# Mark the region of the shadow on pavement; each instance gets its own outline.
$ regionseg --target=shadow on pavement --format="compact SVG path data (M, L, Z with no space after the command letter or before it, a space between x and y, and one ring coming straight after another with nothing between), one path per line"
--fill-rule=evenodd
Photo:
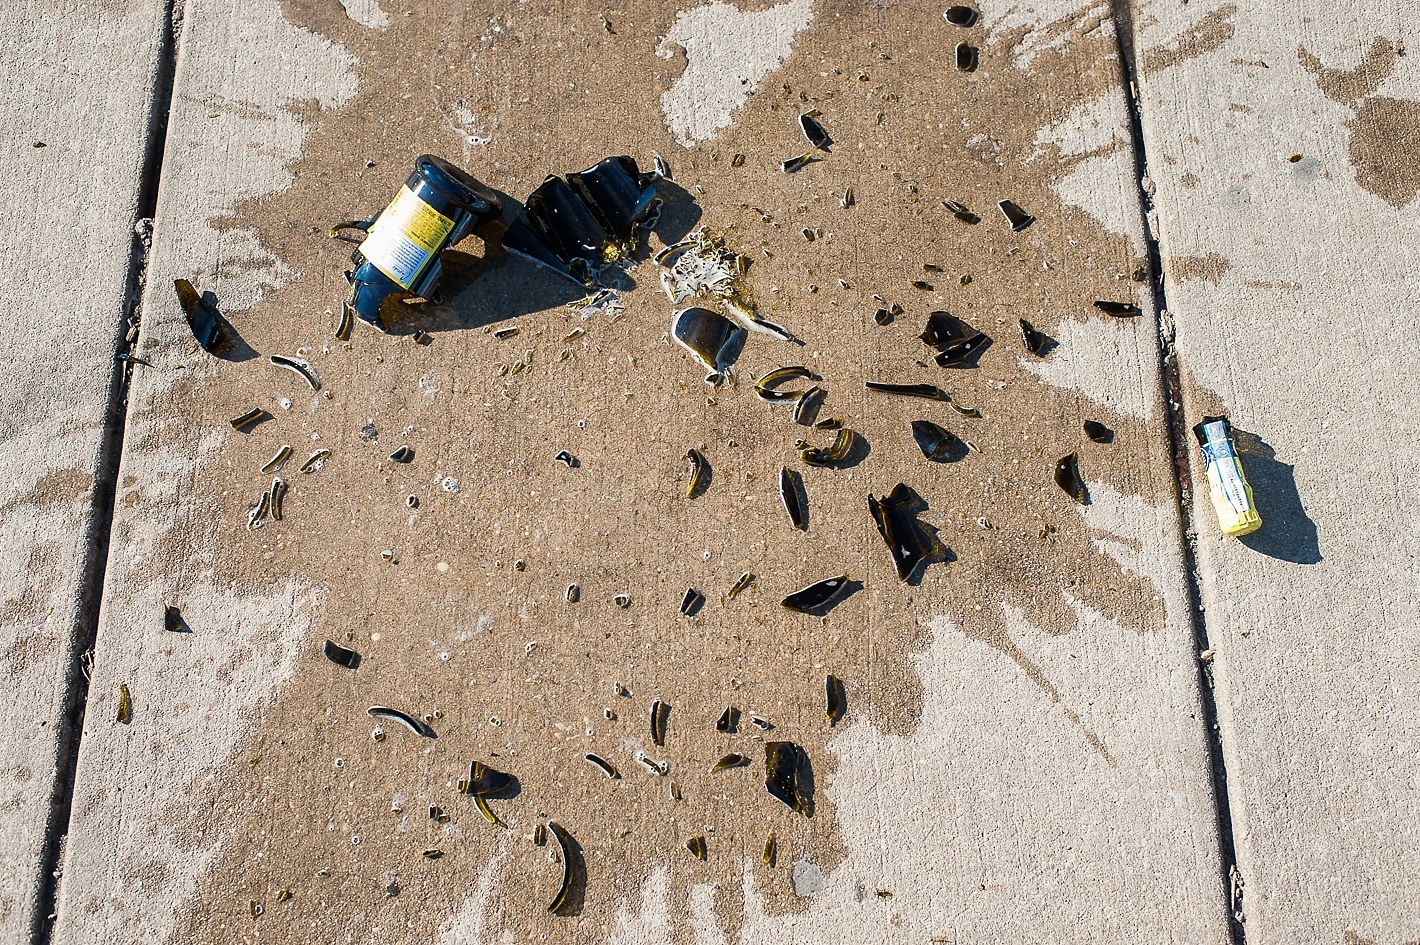
M1319 547L1317 527L1306 513L1296 485L1294 467L1277 459L1275 451L1257 435L1234 427L1234 440L1263 521L1260 530L1239 539L1249 549L1274 558L1299 564L1316 564L1323 560Z

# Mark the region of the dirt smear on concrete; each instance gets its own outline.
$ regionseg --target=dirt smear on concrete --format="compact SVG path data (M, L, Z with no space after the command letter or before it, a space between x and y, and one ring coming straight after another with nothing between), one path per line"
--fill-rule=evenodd
M640 890L665 873L668 938L688 941L707 902L727 939L737 941L744 865L752 861L768 910L803 910L788 864L806 858L827 874L841 859L822 693L826 672L847 682L850 724L911 734L924 698L910 657L927 643L926 622L940 615L1011 660L1053 702L1060 690L1011 638L1003 614L1015 607L1052 635L1078 629L1077 601L1142 634L1164 626L1163 598L1149 578L1123 570L1050 477L1056 459L1078 450L1084 475L1161 508L1174 494L1160 409L1147 421L1102 410L1077 391L1048 386L1021 366L1017 318L1055 335L1064 319L1093 320L1092 299L1141 300L1130 243L1054 195L1060 155L1033 156L1036 131L1118 86L1113 37L1055 26L1065 40L1036 54L1028 74L1010 65L1011 36L970 75L951 71L941 56L952 34L935 7L821 5L785 60L715 139L684 151L667 131L657 102L685 65L654 55L674 16L658 3L627 3L603 26L594 10L413 3L369 31L326 3L286 0L286 18L345 47L360 61L361 89L344 109L316 111L290 190L242 204L234 218L297 275L238 320L243 339L263 354L310 348L329 399L259 360L223 367L216 382L177 383L168 405L209 426L261 403L277 415L203 468L221 521L203 536L169 534L160 558L208 556L214 585L281 584L293 573L327 593L305 657L210 793L174 803L193 845L226 837L174 939L208 943L319 935L396 942L457 941L454 916L477 889L486 929L552 942L603 940L638 911ZM648 160L652 148L667 154L675 175L658 244L703 223L756 259L751 275L765 314L803 336L804 347L752 338L738 367L744 379L786 362L813 365L830 391L820 415L842 417L869 445L848 469L802 468L791 445L807 432L741 386L713 391L667 335L670 309L651 263L639 264L623 318L579 317L550 276L471 240L439 306L383 337L361 330L347 347L331 339L349 246L325 239L324 225L382 208L421 151L460 158L478 178L521 198L549 172L575 171L613 152ZM900 584L865 506L901 480L915 489L952 559ZM270 482L256 470L281 443L336 451L323 471L291 480L284 521L248 533L245 508ZM931 309L948 309L994 337L977 370L940 370L916 336ZM796 816L763 789L763 740L799 742L813 761L815 816ZM587 883L576 915L546 914L562 868L525 837L553 818L577 838ZM454 788L473 757L518 776L518 797L492 803L508 827L490 826ZM844 571L856 587L822 619L783 611L777 600L800 585ZM926 464L906 430L916 418L932 419L981 447L956 464ZM822 162L786 176L777 163L805 148L794 118L816 106L837 144ZM868 395L866 379L937 383L985 417L968 421L943 404ZM791 529L774 486L782 464L802 469L810 507L807 534ZM435 740L390 727L377 743L364 708L378 703L432 716ZM687 501L683 453L698 446L713 465L709 490ZM771 719L775 729L716 733L714 719L729 705ZM665 747L651 746L646 716L653 698L673 706ZM361 651L359 669L337 668L318 654L326 637ZM1008 196L1040 219L1011 234L993 204ZM671 763L668 779L645 773L632 757L638 748ZM875 294L908 310L889 327L874 324ZM967 143L983 132L999 143L998 161L977 161ZM1113 428L1113 445L1092 445L1079 432L1085 418ZM750 767L709 774L715 759L736 750L754 759ZM940 206L962 200L984 218L967 227ZM688 585L709 599L688 619L676 608ZM757 865L769 829L781 851L775 868ZM591 750L621 769L612 781L583 760ZM759 580L733 602L724 593L746 569ZM496 371L530 350L533 366L513 377ZM523 333L498 342L485 329L513 320ZM709 860L693 860L683 843L705 834ZM1107 745L1081 724L1080 739L1113 763ZM408 466L384 458L407 442L417 455ZM551 460L564 447L582 461L572 470Z

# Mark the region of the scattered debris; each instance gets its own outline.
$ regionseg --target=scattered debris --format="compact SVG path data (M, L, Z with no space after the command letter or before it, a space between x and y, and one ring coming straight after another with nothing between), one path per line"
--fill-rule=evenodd
M289 460L293 452L291 445L283 445L273 457L266 464L261 467L260 472L264 474L269 475L279 471L284 467Z
M360 661L360 656L355 650L345 647L330 640L326 640L323 645L323 652L326 658L340 666L352 669L357 668Z
M407 445L402 445L389 456L390 461L401 464L407 464L413 461L415 453L413 449Z
M726 708L716 722L715 727L716 731L727 734L733 734L737 731L740 712L737 708L731 706Z
M737 354L744 332L738 325L712 310L700 307L693 307L675 313L672 326L672 335L677 343L691 354L711 372L711 376L721 380Z
M742 754L736 753L730 753L720 758L710 769L710 773L716 773L726 769L744 766L750 764L750 759Z
M772 867L775 865L777 850L776 838L774 830L770 830L767 837L763 848L762 861L764 865Z
M118 703L116 715L116 721L120 724L129 724L132 719L132 699L128 686L124 683L120 683L118 693Z
M834 444L826 449L817 448L801 441L800 458L806 464L816 466L828 466L842 461L848 457L856 440L856 434L849 428L843 427L838 430Z
M967 72L973 72L977 68L978 60L978 50L965 41L956 43L954 59L955 65L958 71Z
M817 162L819 159L810 151L788 159L781 163L781 171L787 174L791 174L796 172L811 163Z
M698 495L703 486L708 486L709 465L704 455L697 449L691 448L686 451L685 458L689 465L690 472L685 494L688 498Z
M797 529L806 529L807 521L806 514L800 499L798 485L795 480L795 475L786 467L782 467L780 475L780 489L781 499L788 514L793 527Z
M815 149L827 151L833 142L825 128L818 122L814 112L800 114L798 119L799 127L808 143Z
M328 449L319 449L312 453L310 457L299 467L299 471L304 474L308 474L322 469L327 459L332 455L332 451Z
M679 610L682 615L689 615L699 607L703 603L704 599L703 595L697 590L693 588L687 588L680 604Z
M958 220L969 225L974 225L980 222L980 217L971 211L963 204L959 202L951 200L947 200L942 203L953 215Z

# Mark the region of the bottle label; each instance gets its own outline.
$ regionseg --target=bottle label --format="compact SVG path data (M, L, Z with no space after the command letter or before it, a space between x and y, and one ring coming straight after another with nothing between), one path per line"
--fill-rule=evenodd
M360 253L391 279L405 289L410 289L433 255L437 253L453 229L454 221L423 201L405 185L378 219L359 248Z
M1245 514L1251 507L1240 471L1240 463L1225 424L1220 421L1203 426L1207 442L1203 449L1207 464L1207 470L1213 485L1221 490L1228 503L1237 514Z

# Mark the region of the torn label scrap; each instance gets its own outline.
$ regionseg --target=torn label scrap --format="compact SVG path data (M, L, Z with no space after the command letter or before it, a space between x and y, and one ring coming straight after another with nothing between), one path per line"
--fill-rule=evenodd
M345 305L348 313L383 331L382 314L389 314L388 305L411 297L432 298L442 275L441 253L500 217L502 210L500 198L489 188L453 164L428 154L417 158L414 169L391 203L367 225L342 224L368 232L351 259L356 267L350 276L351 286Z
M655 173L641 173L635 160L628 156L609 157L581 172L567 174L565 180L551 174L529 196L525 204L526 218L512 221L502 243L508 251L554 271L580 285L593 286L604 269L625 264L635 252L641 232L653 229L659 216L660 203L654 185Z

